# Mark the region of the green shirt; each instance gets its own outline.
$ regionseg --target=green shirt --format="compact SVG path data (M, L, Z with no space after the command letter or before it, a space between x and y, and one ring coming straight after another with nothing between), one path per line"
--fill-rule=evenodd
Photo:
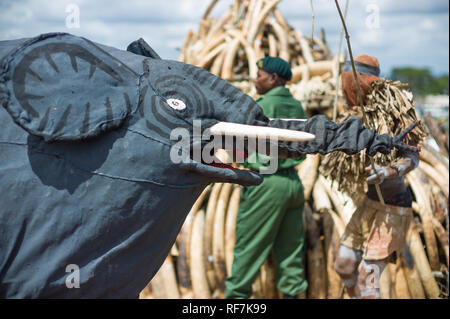
M262 97L256 100L256 101L262 108L265 115L270 118L287 118L304 119L306 118L306 114L302 106L301 102L295 99L290 92L288 88L281 86L273 88ZM267 162L269 156L256 153L252 153L246 160L244 165L251 170L257 171L262 167L268 167L270 162ZM277 171L297 165L304 160L305 157L297 159L278 159L278 167ZM265 164L261 163L258 159L264 159Z

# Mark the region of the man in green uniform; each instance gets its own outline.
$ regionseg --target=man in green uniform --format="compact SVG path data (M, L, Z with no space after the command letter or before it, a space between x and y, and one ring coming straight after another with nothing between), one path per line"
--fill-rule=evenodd
M241 200L236 225L236 241L234 249L234 257L231 276L226 279L226 285L225 298L249 298L252 294L252 285L262 265L272 249L275 262L276 279L278 290L283 293L285 298L294 298L305 291L308 285L304 274L305 230L303 217L304 199L304 188L294 167L300 163L303 159L278 159L278 167L276 173L269 175L264 175L264 182L257 186L244 187L241 196ZM277 57L266 57L258 61L258 74L254 84L258 93L265 95L256 101L263 109L265 115L270 118L307 118L300 102L293 97L285 85L292 77L291 68L286 61ZM254 153L245 160L245 167L263 173L265 155Z

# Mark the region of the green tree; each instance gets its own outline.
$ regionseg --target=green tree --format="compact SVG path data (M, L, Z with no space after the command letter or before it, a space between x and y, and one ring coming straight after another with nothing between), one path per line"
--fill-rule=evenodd
M391 72L391 79L400 81L403 83L407 83L412 92L416 95L425 95L425 88L429 86L433 79L433 77L429 69L423 68L404 67L402 68L393 68Z
M449 90L449 74L435 77L428 68L402 67L404 68L392 68L390 78L394 80L398 80L404 83L409 84L409 87L414 94L415 95L422 96L430 94L448 94Z
M434 78L429 87L427 87L427 91L431 93L428 94L449 94L449 75L447 74L448 75L444 75L437 77Z

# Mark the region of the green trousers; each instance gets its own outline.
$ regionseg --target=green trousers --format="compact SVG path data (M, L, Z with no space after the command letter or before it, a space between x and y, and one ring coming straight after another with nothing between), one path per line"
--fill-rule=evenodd
M252 285L255 280L259 270L267 258L272 248L275 261L275 267L277 287L280 292L293 296L301 293L307 289L307 281L304 276L305 230L303 217L304 199L304 188L294 168L290 168L272 175L265 176L262 185L246 187L242 191L240 204L236 224L236 241L234 249L234 256L231 276L226 279L226 285L225 298L250 298L252 294Z

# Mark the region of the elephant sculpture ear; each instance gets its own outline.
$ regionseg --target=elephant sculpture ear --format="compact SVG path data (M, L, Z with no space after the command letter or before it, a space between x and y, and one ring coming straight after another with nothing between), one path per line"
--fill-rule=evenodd
M155 59L161 59L159 55L152 49L144 39L141 38L135 41L134 41L128 45L127 50L128 51L133 53L139 55Z
M0 100L16 123L31 134L39 136L48 141L68 141L95 137L103 133L120 127L137 104L139 76L132 70L99 46L83 38L64 33L48 33L25 41L9 53L0 63Z

